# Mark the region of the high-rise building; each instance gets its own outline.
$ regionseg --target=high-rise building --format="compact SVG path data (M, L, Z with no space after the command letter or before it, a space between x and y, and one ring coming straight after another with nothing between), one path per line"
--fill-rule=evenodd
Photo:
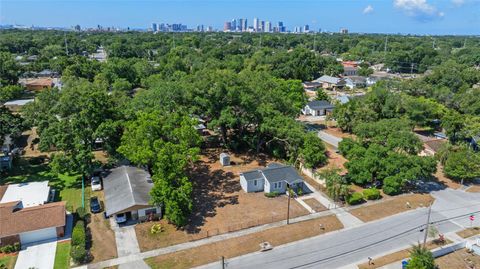
M157 32L158 30L157 23L152 23L151 26L153 32Z
M271 30L272 26L270 21L266 21L265 24L265 32L271 32L272 28Z
M259 29L259 22L258 18L254 18L253 21L253 28L254 32L257 32Z
M340 31L341 34L348 34L349 32L347 28L341 28Z
M230 31L232 27L232 23L228 21L227 20L224 24L223 31L226 32Z
M303 32L306 33L308 33L310 31L309 26L310 25L305 25L303 28Z
M294 29L294 33L301 33L301 27L296 26Z
M230 27L231 32L232 31L236 31L237 27L237 21L236 19L232 19Z
M265 31L265 21L261 21L260 24L260 30L258 31L263 32Z
M279 21L278 24L278 31L281 32L286 32L285 26L284 26L283 22Z
M235 30L236 31L240 32L242 31L243 23L243 19L239 19L241 18L237 19L237 24Z
M241 25L240 31L247 31L248 29L247 23L247 19L240 19Z
M74 28L75 31L81 31L81 26L80 25L76 25Z

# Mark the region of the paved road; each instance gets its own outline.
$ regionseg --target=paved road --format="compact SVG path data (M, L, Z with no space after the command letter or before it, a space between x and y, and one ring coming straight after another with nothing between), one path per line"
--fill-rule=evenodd
M324 142L329 144L335 147L336 148L338 148L338 144L342 141L342 138L337 137L327 133L323 131L319 131L318 133L318 137L324 141Z
M408 247L410 245L423 240L423 234L420 227L426 222L428 208L422 208L374 222L367 223L356 227L339 231L277 247L268 252L260 253L253 253L228 260L227 268L331 268L339 268L357 263L366 262L368 256L374 256ZM458 191L447 189L447 190L432 192L436 199L432 209L432 222L446 219L480 210L480 194ZM464 229L462 226L470 227L470 223L467 216L461 218L446 221L436 224L438 230L443 233ZM202 267L205 268L220 268L219 262Z

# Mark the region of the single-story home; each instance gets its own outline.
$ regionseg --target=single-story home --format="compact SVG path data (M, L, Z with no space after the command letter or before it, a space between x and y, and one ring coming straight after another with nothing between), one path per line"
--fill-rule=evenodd
M325 100L314 100L316 101L311 101L307 103L302 112L304 115L319 116L323 116L329 114L333 111L334 107L331 103Z
M16 100L8 101L3 104L3 106L10 110L12 112L20 112L23 107L24 106L29 103L34 102L34 99L22 99L20 100Z
M344 70L343 75L346 76L356 76L357 74L357 72L358 68L356 67L348 66L344 66Z
M162 213L160 206L151 205L150 200L150 191L153 187L153 182L149 174L146 170L132 166L124 165L111 170L109 175L103 179L105 199L105 205L106 215L109 216L125 213L128 219L142 221L146 220L150 217L156 218L160 218Z
M28 90L31 91L40 91L51 88L54 86L54 83L52 79L50 78L35 78L31 79L26 79L20 83Z
M50 191L47 180L42 182L36 182L6 185L0 187L0 246L9 245L19 243L23 245L48 240L55 240L59 237L64 236L66 221L66 206L65 202L55 202L49 203Z
M240 174L240 182L242 189L246 192L258 192L262 191L266 193L278 192L279 193L285 193L287 189L287 184L295 191L297 191L304 188L303 178L298 173L294 167L276 163L271 163L266 168L244 172Z
M322 84L318 82L303 82L302 84L304 88L304 90L309 91L316 91L317 89L322 87Z
M351 75L347 76L349 77L345 77L346 85L347 87L351 89L356 88L362 88L366 87L367 83L366 82L366 78L361 76Z
M345 86L345 82L344 79L330 76L324 75L311 82L320 83L324 89L331 89L342 88Z

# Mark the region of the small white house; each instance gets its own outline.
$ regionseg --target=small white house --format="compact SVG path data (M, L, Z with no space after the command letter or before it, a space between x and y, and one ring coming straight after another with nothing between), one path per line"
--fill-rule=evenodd
M324 116L332 112L334 107L331 103L325 100L314 100L316 101L312 101L308 102L306 106L302 110L302 114L306 115L315 116Z
M242 189L246 192L258 192L262 191L268 193L276 192L279 193L285 193L289 185L295 192L299 189L303 190L304 186L303 179L292 166L287 166L273 162L263 169L249 171L240 174L240 182Z
M220 162L222 165L223 166L229 166L230 164L230 156L226 153L221 153L220 156Z

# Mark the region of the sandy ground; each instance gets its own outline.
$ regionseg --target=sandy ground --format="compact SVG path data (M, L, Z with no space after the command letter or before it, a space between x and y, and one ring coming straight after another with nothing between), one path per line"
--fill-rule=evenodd
M325 211L328 210L327 208L320 203L317 199L313 198L311 198L303 200L306 204L310 206L311 208L317 212Z
M93 257L93 262L97 262L110 259L117 257L117 252L114 232L111 230L109 220L103 217L103 211L102 212L95 214L91 214L90 222L88 223L87 228L90 232L92 237L92 246L90 250ZM104 210L104 204L103 202L104 198L103 191L97 191L92 193L92 196L97 196L100 200L102 205L102 209Z
M467 190L466 188L466 192L480 192L480 186L478 185L474 185L470 186Z
M334 136L344 138L353 138L356 137L352 134L344 132L339 128L337 127L329 127L323 130L323 131Z
M461 269L466 268L471 269L480 267L480 256L470 253L466 249L462 249L443 256L436 259L435 262L440 269L450 269L457 268Z
M463 238L467 238L472 236L480 234L480 227L471 227L473 228L468 228L464 230L457 232L458 235Z
M431 204L434 199L431 195L427 194L410 194L412 195L407 195L391 198L381 202L370 205L368 205L350 210L350 213L365 222L376 220L420 207L425 207ZM411 206L406 206L408 202Z
M437 165L437 171L434 175L434 176L441 184L445 185L450 188L455 189L459 189L461 186L461 184L450 179L445 176L443 172L443 167L439 162Z
M339 220L334 216L325 217L270 229L260 232L214 243L190 249L156 257L146 260L149 265L153 268L189 268L217 261L223 256L227 259L260 250L259 244L267 241L274 247L291 242L343 228ZM324 229L320 228L321 223Z
M263 192L255 193L245 193L241 188L239 180L240 172L263 167L271 161L264 156L254 156L231 154L232 165L228 167L222 167L218 161L219 151L214 151L205 152L200 161L191 172L191 177L194 184L194 208L188 224L183 230L178 230L163 220L159 222L165 227L165 232L161 234L151 235L149 231L153 223L143 223L136 226L137 237L142 250L152 249L169 245L203 238L210 236L238 230L286 219L287 209L287 197L283 195L273 198L266 198ZM290 209L290 217L295 217L308 214L308 211L295 200L291 200Z
M326 146L327 152L326 152L328 159L328 164L316 170L319 171L325 170L327 169L336 168L340 169L340 174L345 174L347 173L347 169L345 168L345 164L348 160L340 154L335 152L335 150L330 146Z

